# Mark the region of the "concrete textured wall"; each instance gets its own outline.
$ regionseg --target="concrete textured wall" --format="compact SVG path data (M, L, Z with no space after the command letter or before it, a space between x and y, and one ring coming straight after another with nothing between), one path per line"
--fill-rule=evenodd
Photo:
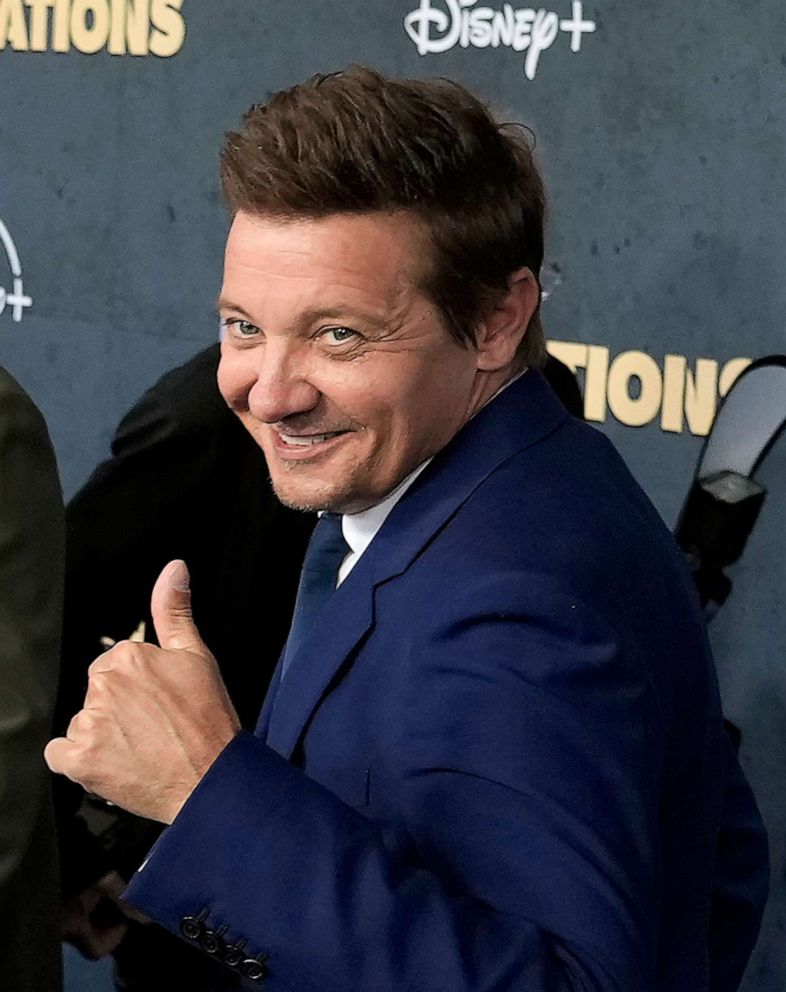
M311 73L362 61L394 75L447 75L474 88L506 117L533 127L551 198L544 321L558 353L574 361L586 379L588 412L614 441L670 525L688 487L719 392L718 376L731 361L785 351L786 167L785 110L786 8L779 0L679 2L549 0L536 12L492 0L485 16L473 0L234 0L226 4L171 0L58 0L55 6L0 0L0 216L5 252L0 248L0 358L44 409L56 444L66 493L72 493L102 456L118 418L153 379L215 338L212 302L218 288L226 219L217 193L216 154L223 134L249 104ZM771 830L774 889L760 943L746 979L745 992L779 992L786 987L786 896L784 892L786 817L786 553L786 446L775 447L759 476L771 492L744 559L734 570L735 593L711 628L727 713L744 729L743 759Z

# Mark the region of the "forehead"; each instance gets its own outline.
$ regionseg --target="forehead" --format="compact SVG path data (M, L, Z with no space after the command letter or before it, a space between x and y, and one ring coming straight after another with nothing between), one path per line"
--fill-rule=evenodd
M278 289L296 289L300 297L335 289L340 292L385 299L416 291L428 255L427 236L419 219L407 213L339 214L317 219L284 220L240 212L235 215L227 241L222 296L231 298L235 295L267 297Z

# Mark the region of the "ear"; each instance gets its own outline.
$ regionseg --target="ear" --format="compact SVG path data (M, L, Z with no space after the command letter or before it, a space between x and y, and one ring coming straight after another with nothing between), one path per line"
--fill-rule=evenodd
M511 274L508 281L508 290L477 328L477 368L482 371L497 371L512 363L531 320L537 310L540 300L540 289L536 278L529 268L524 267Z

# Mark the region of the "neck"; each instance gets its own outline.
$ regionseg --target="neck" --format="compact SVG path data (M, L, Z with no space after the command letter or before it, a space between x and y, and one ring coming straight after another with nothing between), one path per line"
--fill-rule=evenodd
M501 369L488 372L478 371L469 399L465 424L473 417L511 381L528 368L524 362L517 361Z

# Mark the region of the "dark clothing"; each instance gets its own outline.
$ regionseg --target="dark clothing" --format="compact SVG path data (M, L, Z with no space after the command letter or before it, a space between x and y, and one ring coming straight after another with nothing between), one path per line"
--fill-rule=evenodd
M0 368L0 989L10 992L56 992L61 986L56 844L49 777L41 754L50 735L59 661L62 602L64 544L63 506L54 452L41 414L14 379Z
M220 396L215 379L219 353L215 345L159 379L123 419L111 444L112 458L101 464L66 508L67 554L62 680L57 715L59 734L83 704L89 663L103 650L100 638L125 639L145 620L147 641L156 640L149 611L150 592L160 571L172 558L184 558L191 572L194 617L205 641L218 660L229 693L244 725L252 727L288 631L302 556L316 517L284 508L272 494L264 456ZM115 853L106 860L95 847L75 846L74 830L82 829L72 816L83 795L80 789L58 775L57 782L64 851L70 870L64 880L65 895L80 891L112 867L131 873L160 828L143 829L126 814L117 813L125 827L107 833Z

